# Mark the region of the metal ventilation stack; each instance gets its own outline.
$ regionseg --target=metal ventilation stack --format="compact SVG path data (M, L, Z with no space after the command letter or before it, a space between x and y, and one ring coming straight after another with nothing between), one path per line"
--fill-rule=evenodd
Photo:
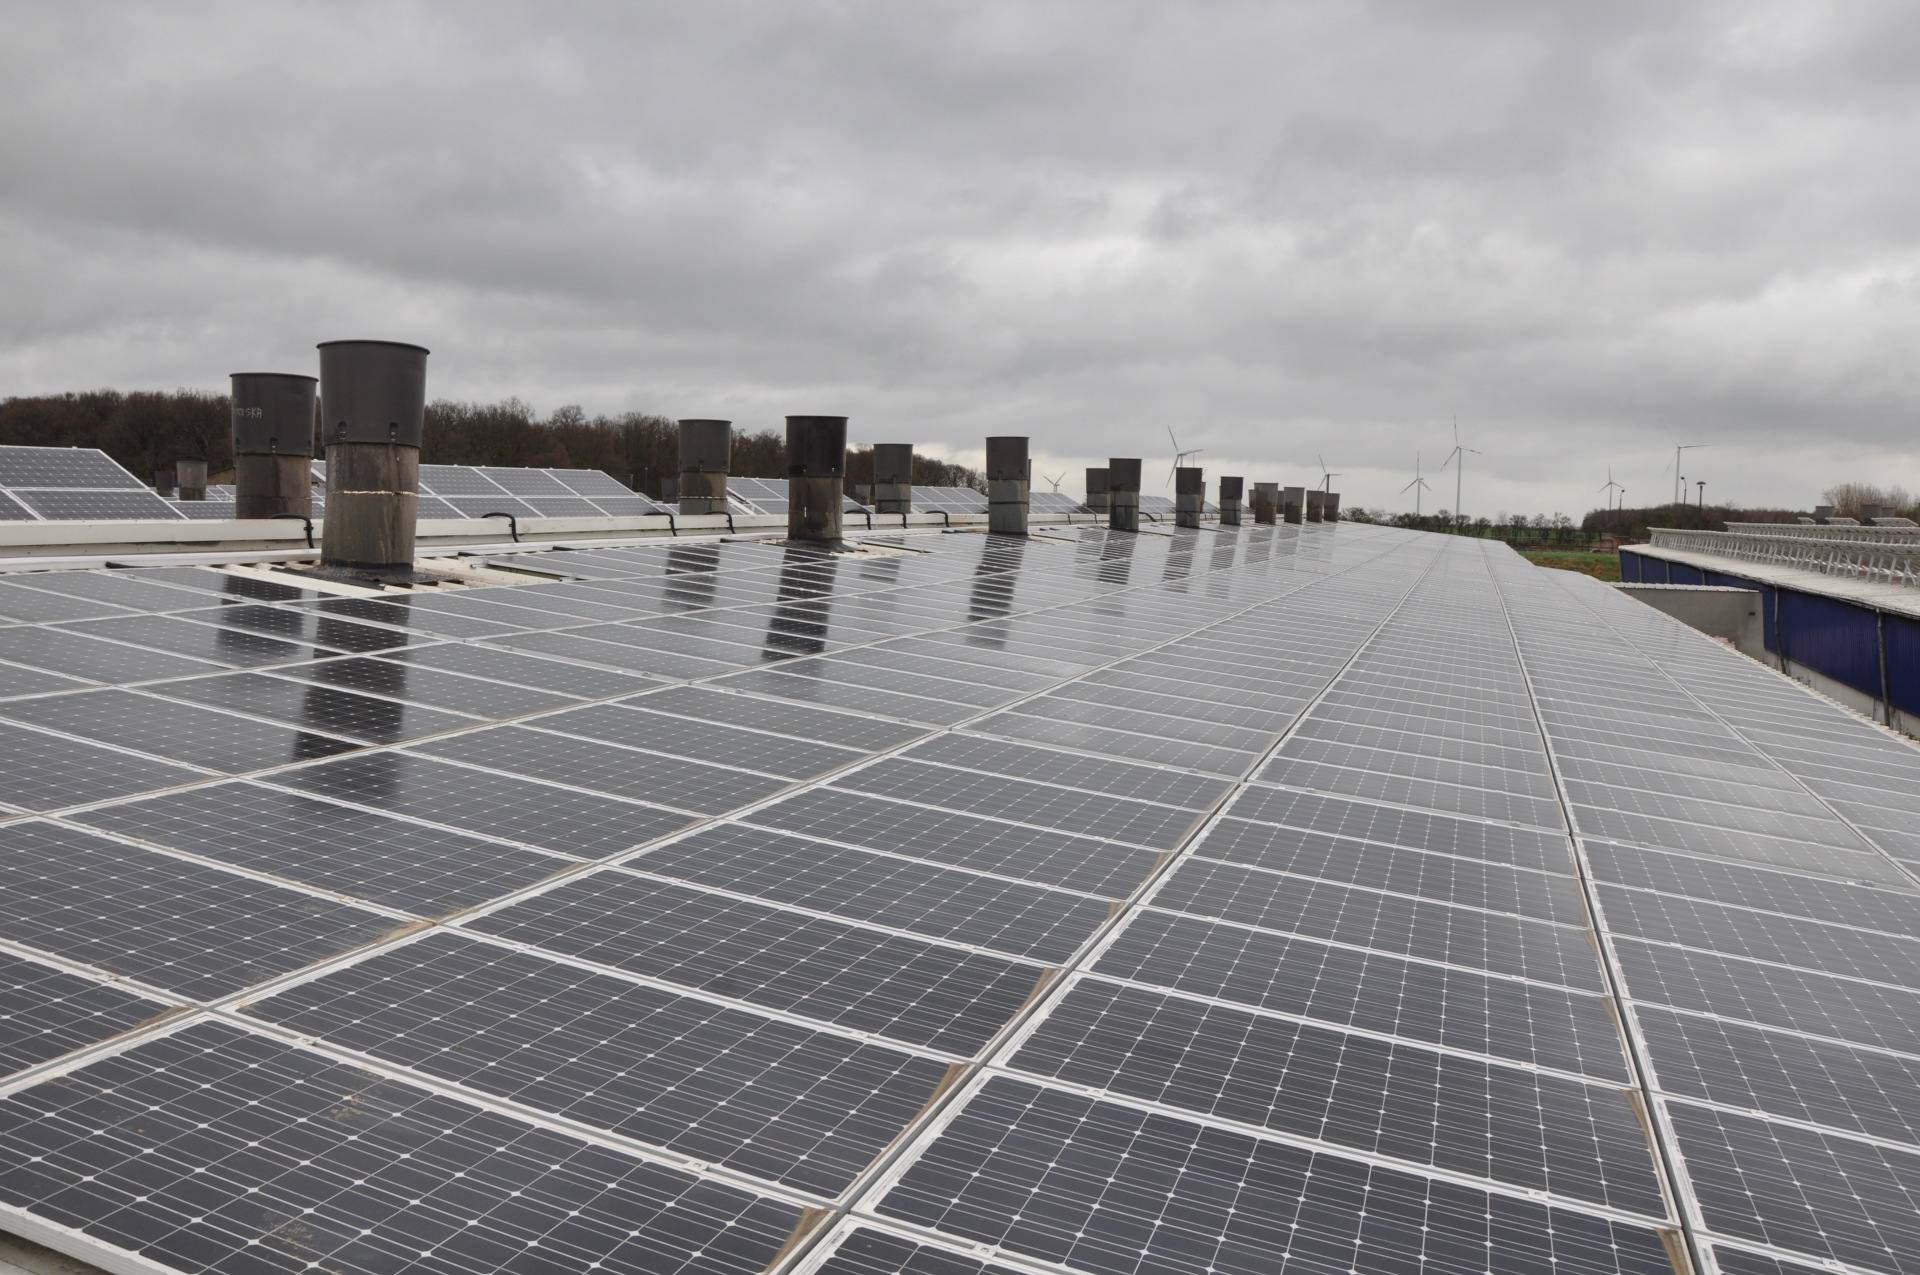
M1281 494L1280 505L1284 522L1297 525L1304 523L1304 516L1306 495L1304 487L1286 487Z
M1175 523L1177 527L1196 529L1200 527L1204 511L1205 483L1203 469L1196 467L1180 467L1175 469Z
M1086 468L1085 491L1085 506L1094 513L1103 515L1109 512L1110 505L1108 468Z
M913 444L876 444L873 449L874 480L873 507L877 513L905 515L912 513L912 478Z
M728 511L727 482L730 466L731 420L687 419L678 422L679 468L677 489L678 511L682 514L723 514Z
M786 446L789 487L789 539L837 544L842 538L847 416L788 416Z
M154 486L157 495L164 498L172 497L176 489L176 475L174 470L159 470L154 473Z
M986 438L989 533L1025 536L1028 530L1030 479L1029 439L1023 436L999 436Z
M322 549L323 568L384 574L412 573L418 504L419 458L424 429L426 348L409 344L383 341L339 341L320 344L320 394L326 453L327 496Z
M1339 522L1340 493L1327 492L1323 495L1322 504L1322 520L1326 522Z
M1318 523L1323 521L1324 493L1318 489L1310 489L1305 492L1304 509L1304 518L1306 523Z
M232 437L235 462L236 519L267 519L283 515L311 516L311 461L318 379L306 375L273 373L240 373L231 375Z
M1109 529L1137 532L1139 523L1139 503L1142 462L1137 458L1111 458L1108 465L1109 491Z
M208 467L205 461L180 460L176 462L175 474L178 485L178 498L183 501L205 501L208 481Z
M1272 525L1276 523L1280 506L1280 492L1278 483L1268 482L1256 482L1253 489L1252 502L1255 524Z
M1241 526L1241 509L1244 490L1244 477L1221 477L1218 497L1219 519L1222 526Z

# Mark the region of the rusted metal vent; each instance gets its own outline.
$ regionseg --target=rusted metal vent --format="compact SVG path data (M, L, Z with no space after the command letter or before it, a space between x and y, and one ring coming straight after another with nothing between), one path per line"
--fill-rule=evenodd
M208 478L208 467L205 461L176 461L175 473L179 491L179 499L186 501L205 501Z
M1241 526L1241 513L1244 490L1244 477L1236 476L1225 476L1220 479L1218 502L1220 523L1224 526Z
M311 516L311 461L318 380L312 376L278 373L237 373L231 375L232 437L235 460L236 518L265 520L282 514Z
M1272 482L1257 482L1254 486L1252 502L1255 523L1271 525L1276 523L1281 509L1281 494L1279 484Z
M1105 514L1109 512L1110 504L1108 485L1109 481L1109 471L1105 468L1094 468L1090 467L1085 470L1085 505L1091 511L1097 514Z
M989 533L1023 536L1028 532L1031 464L1029 454L1029 439L1024 436L996 436L986 438Z
M789 535L790 539L832 543L842 540L847 416L786 416L787 433L786 446L789 494Z
M676 496L681 514L723 514L728 511L727 481L730 471L731 421L715 419L685 419L678 422L679 470Z
M1108 469L1109 507L1109 526L1111 530L1138 531L1142 461L1137 458L1110 458Z
M418 503L419 454L424 432L425 374L428 349L405 343L361 340L321 343L319 388L326 453L327 496L322 549L324 567L390 573L412 571Z
M877 513L906 515L912 513L912 473L914 449L911 443L876 444L873 449L874 479L872 494L873 507Z
M1323 495L1322 504L1322 520L1326 522L1339 522L1340 493L1328 492Z
M1205 483L1203 469L1196 467L1176 467L1175 472L1175 525L1184 528L1199 529L1204 511Z
M1283 488L1280 495L1280 507L1284 522L1298 525L1305 521L1306 488L1297 486Z

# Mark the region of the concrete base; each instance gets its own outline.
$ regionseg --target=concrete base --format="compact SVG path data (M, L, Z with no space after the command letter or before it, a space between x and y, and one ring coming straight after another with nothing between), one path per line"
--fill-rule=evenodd
M1199 529L1204 513L1204 499L1203 495L1176 494L1175 526L1183 528Z
M1732 641L1737 650L1763 662L1777 663L1774 656L1766 650L1762 598L1758 591L1719 586L1621 584L1614 585L1618 590L1702 632Z
M1134 532L1139 531L1139 508L1137 492L1111 492L1109 498L1109 518L1108 525L1111 530Z

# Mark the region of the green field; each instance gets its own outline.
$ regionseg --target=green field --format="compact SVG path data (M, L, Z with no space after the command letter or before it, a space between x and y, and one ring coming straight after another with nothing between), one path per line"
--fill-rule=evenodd
M1610 553L1530 550L1521 552L1523 557L1538 566L1580 572L1605 581L1617 582L1621 579L1617 554Z

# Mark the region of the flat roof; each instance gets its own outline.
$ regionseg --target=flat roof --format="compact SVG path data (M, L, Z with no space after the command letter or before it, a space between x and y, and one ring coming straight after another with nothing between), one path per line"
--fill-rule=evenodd
M115 1272L965 1272L1914 1271L1920 1255L1920 751L1614 589L1577 574L1535 568L1498 543L1345 523L1123 533L1059 526L1032 540L933 531L865 537L855 551L722 539L495 553L487 562L535 583L349 598L207 565L6 574L0 585L0 1228Z

